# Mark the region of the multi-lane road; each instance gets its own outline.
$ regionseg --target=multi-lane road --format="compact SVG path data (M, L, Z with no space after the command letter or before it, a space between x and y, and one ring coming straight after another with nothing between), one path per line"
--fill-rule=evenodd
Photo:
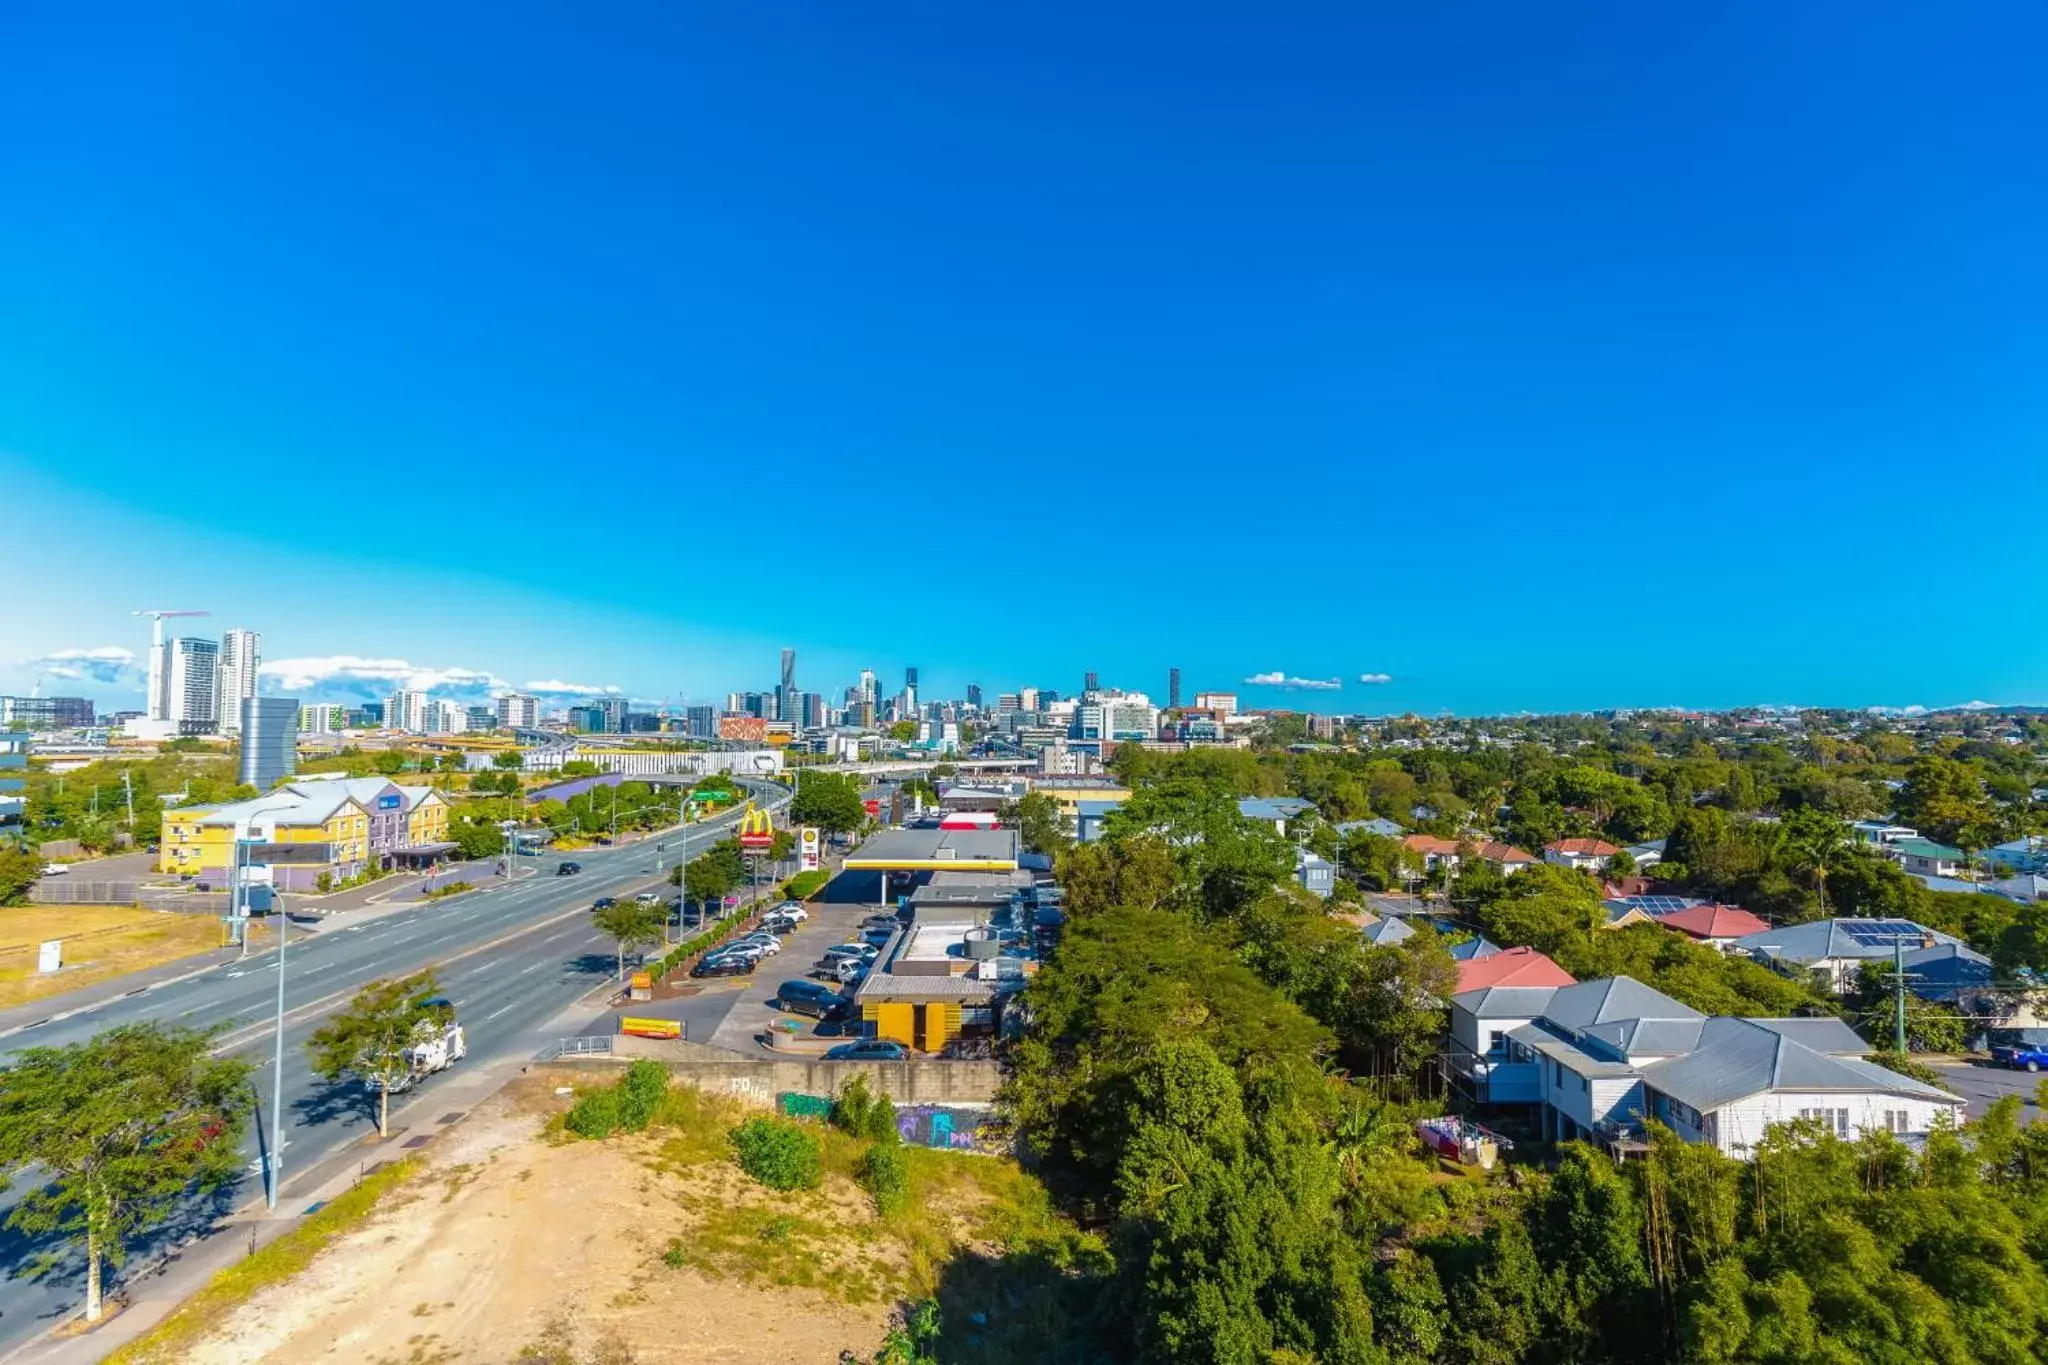
M308 1071L304 1044L312 1032L365 982L433 966L465 1029L469 1068L532 1053L565 1026L573 1033L602 1011L591 995L616 972L615 945L590 926L591 900L658 884L657 857L669 868L726 835L737 811L683 830L672 830L621 848L596 848L569 855L585 869L579 875L554 877L555 858L541 860L540 875L379 916L346 916L309 931L296 925L285 949L283 1196L308 1188L319 1167L375 1129L373 1100L359 1084L322 1083ZM269 950L130 993L112 982L101 993L54 1000L50 1017L0 1031L0 1052L76 1042L118 1024L148 1021L168 1025L225 1028L218 1045L255 1063L259 1114L247 1141L251 1173L226 1206L261 1196L260 1161L270 1142L278 953ZM66 1270L35 1280L21 1273L40 1247L8 1232L0 1240L0 1354L5 1354L72 1311L83 1297L83 1275ZM773 808L787 803L783 789L761 785L760 804ZM18 1188L0 1197L0 1221L20 1197ZM181 1238L198 1228L180 1227L164 1235ZM149 1247L130 1252L147 1262Z

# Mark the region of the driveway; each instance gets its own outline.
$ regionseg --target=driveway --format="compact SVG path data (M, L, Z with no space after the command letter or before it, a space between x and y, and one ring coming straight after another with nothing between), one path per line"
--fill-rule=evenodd
M2018 1095L2022 1102L2020 1123L2033 1123L2048 1117L2036 1100L2038 1088L2048 1080L2048 1073L2037 1074L1993 1065L1987 1061L1934 1062L1933 1068L1941 1074L1944 1084L1967 1099L1966 1114L1972 1118L1982 1117L1992 1102L2007 1095Z

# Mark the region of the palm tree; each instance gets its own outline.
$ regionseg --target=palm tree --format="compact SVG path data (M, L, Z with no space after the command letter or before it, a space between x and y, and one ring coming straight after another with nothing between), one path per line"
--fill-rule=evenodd
M1812 876L1822 918L1828 917L1827 882L1829 868L1848 854L1851 844L1845 827L1840 820L1824 812L1804 808L1791 814L1785 825L1787 843L1795 858Z

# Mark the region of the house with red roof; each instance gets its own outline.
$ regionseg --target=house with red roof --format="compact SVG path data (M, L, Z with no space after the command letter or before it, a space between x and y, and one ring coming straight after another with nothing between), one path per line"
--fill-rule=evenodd
M1491 864L1503 874L1514 874L1538 862L1536 856L1516 846L1496 841L1477 842L1452 840L1423 834L1405 836L1402 843L1422 859L1426 870L1444 866L1454 869L1467 851L1480 860Z
M1502 950L1490 955L1458 962L1457 994L1494 987L1558 987L1575 984L1575 979L1546 955L1536 949L1524 946Z
M1544 862L1555 865L1596 872L1604 871L1614 856L1621 851L1618 847L1597 838L1576 837L1557 840L1545 846Z
M1702 904L1666 912L1656 917L1656 922L1705 944L1725 951L1738 939L1750 934L1766 932L1772 927L1760 917L1743 908L1719 904Z

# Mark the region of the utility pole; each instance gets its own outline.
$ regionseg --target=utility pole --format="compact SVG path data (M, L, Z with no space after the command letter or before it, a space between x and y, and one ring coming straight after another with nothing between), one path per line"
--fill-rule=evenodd
M1895 1011L1895 1031L1894 1048L1902 1058L1907 1052L1906 1006L1905 1001L1905 976L1903 966L1903 943L1895 936L1894 941Z
M131 838L136 837L134 807L131 772L124 769L122 777L126 801L128 822L130 829Z

